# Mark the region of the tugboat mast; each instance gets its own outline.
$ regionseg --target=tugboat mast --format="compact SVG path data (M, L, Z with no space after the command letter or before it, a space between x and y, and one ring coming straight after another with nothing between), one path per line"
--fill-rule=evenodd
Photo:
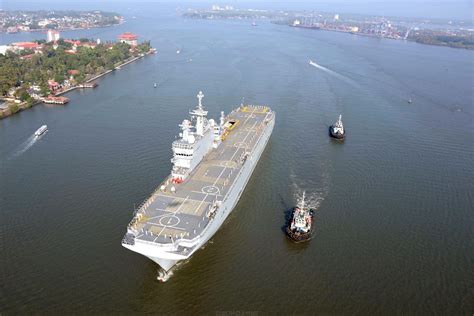
M305 206L305 191L303 191L303 195L301 200L300 203L300 209L303 210Z

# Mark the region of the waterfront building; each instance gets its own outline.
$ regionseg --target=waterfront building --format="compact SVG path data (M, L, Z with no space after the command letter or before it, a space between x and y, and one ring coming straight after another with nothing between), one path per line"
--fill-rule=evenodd
M33 42L15 42L17 43L12 43L10 47L13 52L17 53L24 50L33 50L35 53L40 51L42 47L40 44Z
M60 35L59 31L57 31L52 29L48 29L47 34L47 42L55 42L59 40L60 39Z
M137 37L137 35L130 32L126 32L124 33L119 35L118 38L121 43L125 43L130 45L133 46L137 46L138 35Z
M60 88L60 84L57 82L53 80L48 80L48 88L53 92L59 89Z

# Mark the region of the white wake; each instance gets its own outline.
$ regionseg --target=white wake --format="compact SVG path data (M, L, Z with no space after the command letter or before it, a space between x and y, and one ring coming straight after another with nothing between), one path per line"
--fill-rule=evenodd
M337 72L318 64L315 62L311 60L309 62L310 65L327 73L334 77L339 79L353 86L358 86L356 82L353 80Z
M43 137L46 133L38 137L33 134L26 140L21 144L19 145L17 150L14 151L10 158L11 159L18 157L24 153L34 145L39 139Z
M305 195L305 204L309 206L311 209L318 210L321 204L324 200L327 195L328 195L329 187L328 183L329 177L328 173L323 172L317 184L302 180L297 178L295 174L290 174L291 182L292 183L291 188L293 199L292 204L297 205L302 198L304 191Z

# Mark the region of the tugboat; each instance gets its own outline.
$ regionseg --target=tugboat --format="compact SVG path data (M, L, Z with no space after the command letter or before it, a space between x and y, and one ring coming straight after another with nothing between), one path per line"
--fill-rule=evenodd
M342 121L342 115L339 115L339 119L334 124L329 127L329 132L331 137L338 139L344 139L345 135L345 132Z
M310 240L314 231L313 216L314 218L314 210L309 208L305 204L305 194L303 191L303 196L298 206L294 207L289 221L286 230L287 236L293 241L298 243Z

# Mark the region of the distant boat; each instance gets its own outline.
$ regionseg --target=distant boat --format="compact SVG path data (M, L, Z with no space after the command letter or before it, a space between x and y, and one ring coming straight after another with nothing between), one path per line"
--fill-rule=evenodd
M342 119L342 115L339 115L339 119L334 124L329 127L329 132L331 137L338 139L344 139L345 135L345 130L343 126Z
M310 59L309 62L310 65L317 66L317 64Z
M180 50L178 50L177 49L176 54L180 54Z
M155 81L154 85L154 88L157 88L157 83Z
M412 99L410 98L406 101L410 104L412 103Z
M41 126L38 130L36 130L34 134L36 138L37 137L38 137L45 133L48 129L47 130L47 125L45 125Z
M252 23L252 26L257 26L257 24L254 20Z

